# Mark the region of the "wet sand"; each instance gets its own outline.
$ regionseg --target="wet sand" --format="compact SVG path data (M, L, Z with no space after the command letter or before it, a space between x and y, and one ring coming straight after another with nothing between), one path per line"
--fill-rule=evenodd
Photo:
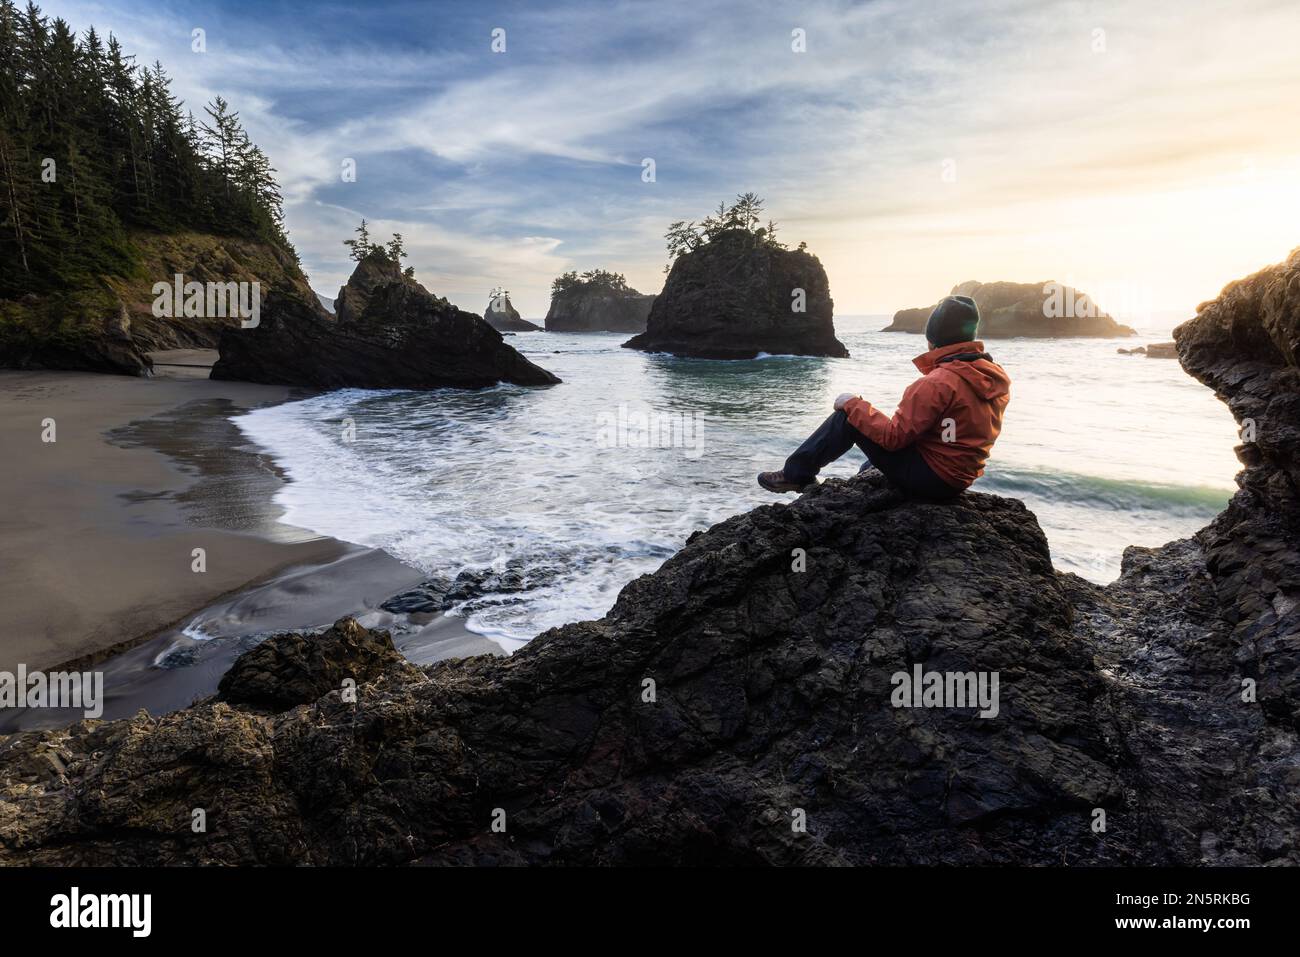
M414 661L499 650L495 644L464 630L456 619L394 621L376 606L424 576L386 555L282 524L272 498L284 480L267 456L247 442L228 416L293 397L289 388L207 380L212 353L192 350L155 357L157 375L152 380L86 373L0 371L0 442L7 455L0 477L0 605L0 670L102 666L111 702L166 711L210 692L243 643L273 631L326 625L345 614L369 615L366 624L398 625L395 639ZM219 640L198 642L183 633L197 619L201 630ZM206 572L192 570L194 548L205 549ZM41 441L45 419L54 419L56 442Z
M214 603L147 640L92 666L104 675L104 720L128 717L142 708L156 715L182 708L215 692L221 678L238 656L272 633L322 629L349 614L368 626L391 630L396 647L411 661L422 665L444 658L503 653L495 644L465 629L460 619L440 614L395 615L378 607L387 598L424 580L424 575L379 550L341 544L342 554L324 563L290 568L263 582ZM83 714L73 709L0 709L0 735L35 728L59 727L81 719Z

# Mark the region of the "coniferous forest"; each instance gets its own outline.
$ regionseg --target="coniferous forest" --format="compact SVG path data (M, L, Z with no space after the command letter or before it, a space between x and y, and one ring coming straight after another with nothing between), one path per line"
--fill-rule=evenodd
M13 0L0 0L0 263L0 300L56 292L92 283L97 276L127 274L135 267L132 231L196 231L261 239L287 248L275 171L264 153L250 141L231 105L218 96L197 115L170 92L171 80L160 63L138 65L113 36L101 37L92 27L78 37L64 20L46 18L33 2L20 9Z

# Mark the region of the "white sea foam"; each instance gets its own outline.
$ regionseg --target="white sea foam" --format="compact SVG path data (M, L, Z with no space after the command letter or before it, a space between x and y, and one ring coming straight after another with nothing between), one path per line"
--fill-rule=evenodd
M435 576L506 568L521 575L520 588L480 596L458 609L470 628L512 650L549 627L605 614L626 582L659 566L692 532L772 498L753 484L756 470L775 467L826 414L839 391L862 392L888 410L916 373L909 360L923 346L920 337L864 331L883 322L840 330L855 358L835 360L783 356L781 362L682 360L619 349L620 337L546 334L513 342L565 381L549 390L502 386L482 391L384 392L344 390L249 413L234 419L249 439L269 452L290 481L276 494L286 522L389 553ZM1102 582L1115 576L1124 544L1160 544L1200 528L1227 500L1235 467L1231 418L1212 396L1171 362L1116 356L1114 342L1017 340L985 344L1013 375L1013 399L985 488L1025 498L1047 532L1057 566ZM704 454L693 458L682 448L601 447L598 429L621 404L703 418ZM863 460L855 450L827 474L851 474ZM345 418L355 423L355 440L344 441Z

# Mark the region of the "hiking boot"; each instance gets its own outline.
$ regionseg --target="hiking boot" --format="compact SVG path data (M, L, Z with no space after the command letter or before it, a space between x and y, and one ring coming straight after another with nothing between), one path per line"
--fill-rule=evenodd
M815 480L807 483L799 483L788 481L780 470L760 473L757 478L758 484L765 489L774 493L797 492L802 492L817 484Z

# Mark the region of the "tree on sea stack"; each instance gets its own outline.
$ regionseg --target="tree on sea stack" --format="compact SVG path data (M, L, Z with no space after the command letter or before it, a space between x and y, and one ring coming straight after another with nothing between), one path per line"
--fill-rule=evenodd
M777 239L777 223L763 217L764 201L749 191L729 205L725 202L701 221L673 221L665 235L669 258L667 282L649 312L646 331L623 344L628 348L700 358L751 359L762 353L841 357L849 354L834 332L833 304L824 267L802 242L793 252Z
M365 258L372 250L376 248L370 238L368 224L364 217L354 231L358 235L354 238L343 240L343 244L350 248L350 258L358 262Z
M395 232L389 242L383 245L371 241L368 222L363 218L354 231L357 234L355 238L343 240L343 244L350 248L350 258L359 262L374 254L379 254L387 258L400 267L402 262L407 256L402 235ZM408 278L414 278L414 268L408 265L403 271L403 275Z
M721 201L717 210L698 224L693 221L676 221L670 225L665 235L670 260L663 271L670 272L673 263L681 254L693 251L705 243L727 232L740 231L751 235L756 243L784 250L784 245L776 240L777 224L769 219L765 227L760 225L765 202L753 192L747 192L739 195L731 207ZM800 243L800 250L806 248L806 244Z
M385 249L390 259L399 264L406 258L406 251L404 245L403 239L400 233L392 233L392 239L385 245Z
M569 271L556 278L552 284L552 294L561 294L586 286L594 287L615 292L623 292L628 289L626 277L622 274L598 268L579 274L575 271Z

